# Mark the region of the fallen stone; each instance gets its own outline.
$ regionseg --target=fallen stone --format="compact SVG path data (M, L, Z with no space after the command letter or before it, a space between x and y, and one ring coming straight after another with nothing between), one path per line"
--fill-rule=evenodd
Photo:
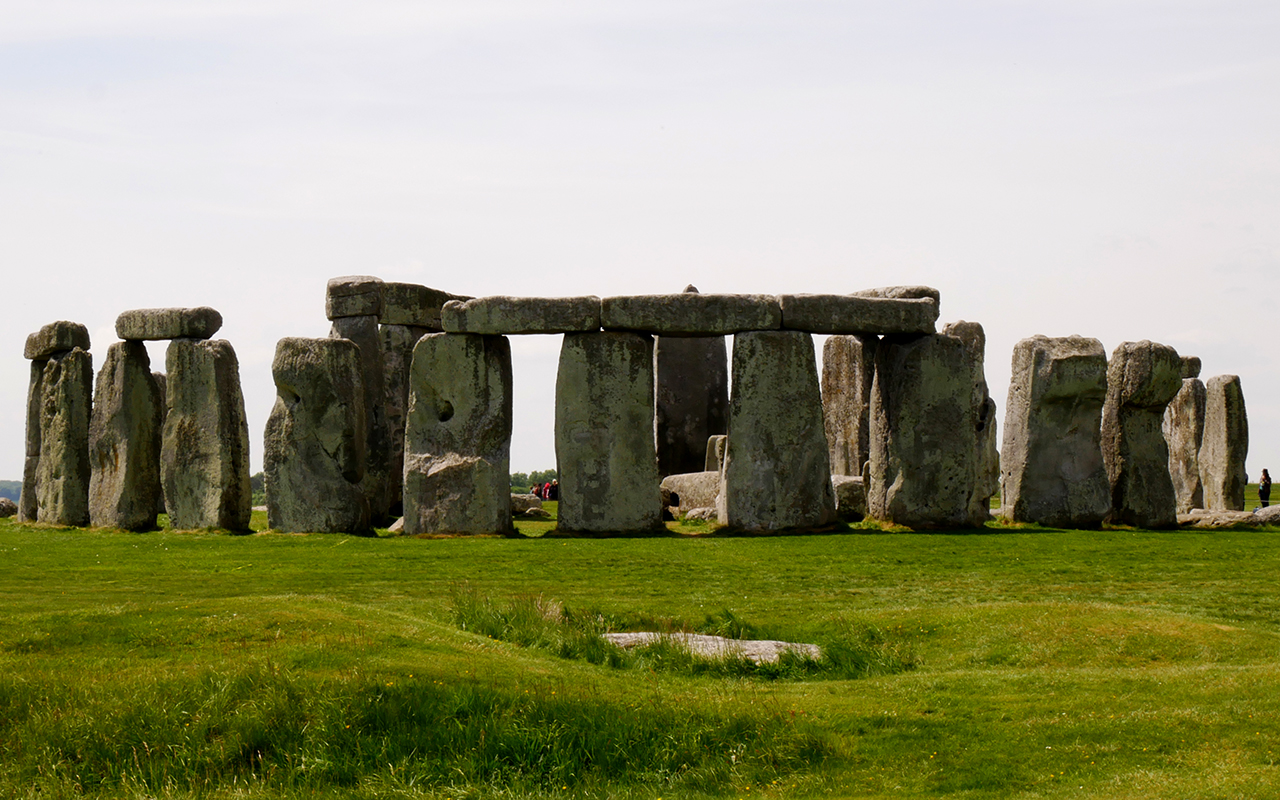
M687 511L683 514L683 519L688 520L696 520L714 522L718 521L718 512L716 508L712 507L707 507L703 508L694 508Z
M402 534L404 531L404 518L400 517L393 522L387 529L388 533L395 534Z
M361 379L364 396L363 406L366 419L365 449L366 461L361 487L369 503L370 523L376 527L386 523L392 502L390 492L391 483L392 451L390 428L387 417L387 383L381 333L376 316L363 315L337 318L332 321L330 337L352 340L360 348Z
M469 334L436 333L422 337L415 346L410 379L410 397L406 431L404 492L405 532L409 534L504 534L512 531L509 477L509 454L512 425L512 373L510 343L505 337Z
M874 336L835 335L825 341L823 353L822 392L824 426L829 448L829 457L832 474L859 476L869 456L869 418L871 390L874 376L874 353L879 340Z
M782 315L782 328L822 334L850 335L901 334L920 334L933 333L938 315L938 302L930 298L885 298L850 295L794 294L779 296Z
M360 348L347 339L286 337L278 341L271 369L278 396L266 423L264 439L264 466L269 527L282 532L341 532L366 535L372 530L368 500L361 485L366 463L367 416L365 412Z
M18 511L18 505L12 500L8 498L0 498L0 518L6 518L15 516Z
M531 494L513 494L510 495L512 514L522 513L532 508L541 509L543 501L538 496Z
M681 293L677 294L606 297L601 302L601 323L606 330L626 330L652 333L664 336L719 336L747 331L780 329L782 319L781 307L777 296L759 295Z
M382 293L384 284L380 279L372 276L345 276L329 279L326 288L326 314L328 319L332 321L343 317L380 316L383 308Z
M422 333L443 331L442 320L442 308L446 302L472 300L470 296L456 295L417 284L387 282L382 284L382 308L379 321L384 325L408 326L424 329Z
M600 301L598 297L589 296L550 298L494 296L469 300L446 302L442 310L442 326L446 332L497 335L548 334L597 331L600 327Z
M568 532L637 534L666 531L661 520L662 506L653 430L654 389L653 340L648 336L622 332L566 333L562 344L556 386L555 439L560 492L558 529Z
M1194 509L1189 512L1177 514L1177 521L1179 526L1201 529L1222 529L1242 527L1252 527L1265 523L1254 513L1238 510L1216 510Z
M544 509L536 507L531 507L519 512L518 516L523 519L532 520L546 520L552 517L551 513Z
M828 460L828 448L822 421L822 406L812 338L808 333L793 331L741 332L734 340L732 394L730 405L730 435L726 452L719 500L720 522L738 530L759 532L818 527L835 521L835 505Z
M1112 493L1113 520L1149 530L1176 526L1177 502L1169 469L1169 453L1162 431L1163 417L1168 404L1181 388L1181 359L1172 347L1145 341L1121 343L1113 353L1108 368L1108 386L1101 427L1102 449Z
M212 307L140 309L122 312L117 318L115 328L118 338L128 341L165 340L180 338L209 339L221 328L223 321L221 314Z
M1280 505L1271 505L1263 508L1256 509L1253 513L1259 524L1274 525L1280 525Z
M742 640L702 634L684 633L625 632L602 634L602 638L619 647L626 649L666 641L688 649L694 655L710 659L743 659L759 664L777 662L783 653L790 652L803 657L816 660L822 657L821 648L816 645L770 640Z
M686 512L695 508L714 507L720 487L720 475L718 471L705 471L701 472L669 475L662 479L661 488L672 492L679 497L679 502L675 504L681 511Z
M722 471L724 456L727 446L727 435L713 435L708 438L704 466L704 471L711 471L718 472Z
M89 438L91 473L89 488L90 525L101 527L112 527L135 531L155 529L158 505L162 502L160 458L165 400L151 373L149 356L145 345L138 341L112 343L97 377Z
M1169 450L1169 468L1175 492L1177 514L1183 514L1205 506L1199 463L1199 452L1203 438L1206 394L1204 384L1197 377L1187 377L1187 357L1183 357L1184 370L1181 388L1167 407L1162 422L1162 431Z
M39 331L28 335L24 350L24 357L29 360L45 360L56 354L67 352L77 348L87 352L90 348L90 338L86 327L78 323L67 321L57 321L43 326Z
M705 464L705 446L709 436L725 434L727 428L728 390L728 366L724 337L681 337L659 336L655 341L655 429L659 474L663 476L697 471ZM689 286L685 292L696 293L696 288Z
M91 474L89 455L89 431L92 405L93 373L91 355L78 348L48 358L41 380L40 453L36 468L37 522L83 527L89 523L89 486Z
M859 521L865 518L867 512L866 493L862 476L832 475L832 482L837 518L842 521L849 522Z
M161 472L166 508L173 529L219 528L237 531L249 530L252 500L249 476L249 436L236 354L227 340L175 339L169 344L166 356L168 414L165 421L161 452Z
M1245 463L1248 450L1248 422L1240 379L1234 375L1220 375L1209 379L1205 386L1205 411L1203 440L1198 456L1200 476L1204 489L1204 506L1209 510L1229 510L1242 511L1245 507L1245 491L1247 482Z
M1056 528L1098 529L1111 510L1110 486L1102 456L1100 433L1102 411L1107 389L1107 358L1102 344L1096 339L1076 336L1061 338L1034 336L1015 345L1000 459L1003 477L1002 516L1014 522L1028 522Z

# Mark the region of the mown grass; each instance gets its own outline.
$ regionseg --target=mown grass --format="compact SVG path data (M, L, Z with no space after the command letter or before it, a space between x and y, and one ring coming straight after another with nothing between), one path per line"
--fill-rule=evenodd
M1000 529L968 534L852 533L770 538L677 537L653 539L431 539L55 529L0 523L0 795L22 797L826 797L1280 797L1280 595L1274 588L1280 560L1275 531L1163 532ZM821 642L846 631L873 631L915 668L860 675L762 676L702 673L647 664L611 666L458 629L455 606L460 585L500 609L540 596L620 623Z

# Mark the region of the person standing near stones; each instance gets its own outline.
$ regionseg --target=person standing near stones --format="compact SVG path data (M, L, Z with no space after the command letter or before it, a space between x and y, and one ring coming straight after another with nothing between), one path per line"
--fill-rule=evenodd
M1271 484L1271 479L1267 470L1263 468L1258 489L1258 495L1261 507L1265 508L1269 505L1269 500Z

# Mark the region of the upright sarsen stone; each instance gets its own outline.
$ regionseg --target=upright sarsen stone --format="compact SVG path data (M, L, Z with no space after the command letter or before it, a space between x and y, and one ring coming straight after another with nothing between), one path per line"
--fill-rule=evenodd
M1200 475L1199 454L1203 438L1206 401L1205 384L1197 377L1185 377L1185 370L1179 391L1167 406L1162 423L1162 429L1169 451L1169 469L1175 492L1177 514L1184 514L1196 508L1205 508L1203 486Z
M359 484L365 469L365 437L367 429L359 347L347 339L283 338L278 343L271 368L278 395L267 422L264 443L264 462L269 524L272 529L289 532L343 532L363 534L371 531L368 502Z
M230 343L224 340L175 339L169 344L166 359L168 413L165 420L161 454L161 471L166 507L172 527L179 529L223 528L230 530L248 530L251 512L251 493L249 477L249 437L236 355Z
M391 444L387 418L385 364L378 316L362 315L332 319L330 338L344 338L354 342L360 347L365 411L367 423L366 442L367 461L362 486L369 503L372 524L376 526L385 523L391 503L389 492L389 473L391 465ZM335 284L330 281L331 290Z
M1248 424L1240 378L1234 375L1220 375L1209 379L1205 386L1205 410L1203 439L1198 460L1204 490L1205 508L1209 510L1244 510L1246 481L1245 462L1248 450Z
M381 346L384 362L384 373L386 386L385 407L389 451L387 485L389 516L397 517L403 515L403 475L404 449L411 366L414 348L419 338L430 332L426 328L384 323L380 326Z
M555 433L558 479L560 483L559 528L566 531L598 533L641 533L664 530L661 521L661 496L653 432L654 406L653 340L650 336L627 332L566 333L563 340L557 376Z
M973 506L978 470L977 409L974 403L973 373L964 341L942 333L909 338L885 336L877 349L875 378L872 392L869 470L866 482L869 516L916 528L962 528L983 526L990 514Z
M1176 351L1168 346L1144 340L1123 343L1114 350L1108 368L1108 387L1101 428L1103 457L1111 487L1113 515L1117 521L1143 528L1175 527L1177 503L1169 468L1168 448L1162 432L1163 417L1168 404L1181 388L1181 361Z
M655 338L655 432L659 472L661 476L698 472L705 463L706 442L710 436L724 434L727 429L728 387L728 365L724 338L720 336L708 337L683 337L662 336ZM685 293L696 293L697 289L690 284Z
M835 521L835 504L812 336L804 331L761 331L735 334L729 428L718 511L720 522L738 530L769 531L822 526Z
M147 530L155 527L157 508L162 501L160 459L165 399L152 375L146 346L140 341L124 341L110 345L96 383L89 443L91 474L89 496L91 525L103 527L116 527L128 530Z
M36 522L38 513L38 470L41 446L40 426L43 401L43 376L47 359L31 361L27 403L24 472L17 519L21 522Z
M77 348L51 356L45 364L41 381L40 453L36 471L37 521L52 524L82 526L89 524L89 485L91 474L88 448L93 376L91 355Z
M1019 341L1014 350L1000 462L1003 476L1002 516L1015 522L1029 522L1051 527L1079 529L1098 528L1111 510L1110 487L1102 457L1100 434L1101 416L1107 389L1107 361L1104 347L1097 339L1074 336L1062 338L1037 336Z
M860 476L869 454L870 399L874 373L875 349L879 340L877 336L832 335L824 343L822 379L822 397L825 431L829 447L831 474L846 476Z
M974 406L975 422L976 456L974 485L971 500L971 514L974 519L984 518L990 514L990 499L999 492L1000 480L999 454L997 444L996 404L990 396L985 378L985 331L979 322L959 321L945 325L942 333L958 338L964 343L966 361L972 377L972 392L971 401Z
M509 456L512 425L512 371L509 339L499 335L437 333L421 337L415 345L411 368L404 462L404 533L412 535L427 533L506 533L512 529L509 478Z

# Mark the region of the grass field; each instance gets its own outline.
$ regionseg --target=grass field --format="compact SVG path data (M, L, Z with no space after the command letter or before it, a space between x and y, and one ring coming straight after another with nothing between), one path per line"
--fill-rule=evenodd
M902 534L864 530L817 536L628 539L362 538L333 535L150 533L42 528L3 521L0 534L0 795L15 797L712 797L1199 798L1280 796L1280 541L1275 530L1200 532L988 530L964 534ZM806 642L863 641L895 656L897 667L859 677L820 673L801 679L667 671L650 662L608 666L459 629L459 597L560 608L620 625L697 629L729 620L763 637ZM538 522L521 528L535 537L551 525Z

